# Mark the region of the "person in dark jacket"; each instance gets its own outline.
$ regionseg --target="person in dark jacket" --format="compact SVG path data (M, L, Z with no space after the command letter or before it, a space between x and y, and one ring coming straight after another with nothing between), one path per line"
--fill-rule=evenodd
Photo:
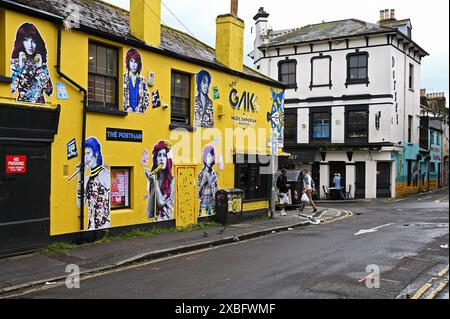
M289 199L288 194L289 190L287 176L287 171L284 169L281 170L281 175L278 177L276 185L278 189L279 198L281 207L282 207L281 216L286 216L285 207L286 209L287 204L289 204Z

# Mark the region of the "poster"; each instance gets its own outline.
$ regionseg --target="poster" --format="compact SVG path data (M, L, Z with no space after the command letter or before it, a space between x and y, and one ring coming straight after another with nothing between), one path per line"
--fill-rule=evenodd
M121 208L125 208L129 207L129 169L125 168L119 169L115 168L111 170L111 208L114 209Z

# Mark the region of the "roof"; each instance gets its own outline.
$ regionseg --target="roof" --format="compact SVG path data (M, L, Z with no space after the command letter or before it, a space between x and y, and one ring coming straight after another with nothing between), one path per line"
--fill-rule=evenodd
M370 23L356 19L347 19L343 20L314 24L288 30L272 31L268 34L266 43L260 47L267 48L298 44L303 43L308 43L320 41L327 41L358 36L365 36L373 34L399 33L397 29L389 27L381 26L377 24ZM422 48L421 50L426 53Z
M151 47L130 34L130 15L129 11L123 9L102 1L96 0L0 0L0 5L6 3L10 3L22 5L37 11L43 12L58 16L64 19L72 13L68 10L72 4L73 8L77 8L80 14L80 25L100 32L101 33L117 37L125 41L136 43L140 42L142 46ZM227 69L231 72L232 70L216 61L214 48L185 33L165 25L161 25L161 43L159 47L162 51L171 52L176 54L199 62L204 61L213 67L215 66L221 69ZM279 87L284 87L284 85L244 65L242 74L268 82Z

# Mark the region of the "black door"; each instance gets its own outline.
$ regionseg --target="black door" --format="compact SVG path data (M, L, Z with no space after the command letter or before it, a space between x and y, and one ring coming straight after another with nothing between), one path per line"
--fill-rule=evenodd
M356 165L355 186L355 198L359 199L364 198L365 198L365 191L366 167L365 162L357 162Z
M48 243L49 239L50 209L50 144L28 144L24 145L0 143L0 256L10 255L35 250ZM12 173L20 167L21 172Z
M391 163L389 162L378 162L377 165L377 198L390 198L391 196Z

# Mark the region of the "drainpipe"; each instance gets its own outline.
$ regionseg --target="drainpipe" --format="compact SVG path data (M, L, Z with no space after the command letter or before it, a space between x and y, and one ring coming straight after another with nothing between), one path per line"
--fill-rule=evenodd
M88 100L88 92L86 89L66 75L61 71L61 46L62 24L58 24L57 54L57 62L56 69L59 77L64 79L78 89L83 95L82 125L81 140L81 160L80 167L81 179L81 183L80 210L80 230L83 231L84 229L84 204L85 190L84 186L85 174L85 149L84 145L86 137L86 119L87 111L86 111Z

